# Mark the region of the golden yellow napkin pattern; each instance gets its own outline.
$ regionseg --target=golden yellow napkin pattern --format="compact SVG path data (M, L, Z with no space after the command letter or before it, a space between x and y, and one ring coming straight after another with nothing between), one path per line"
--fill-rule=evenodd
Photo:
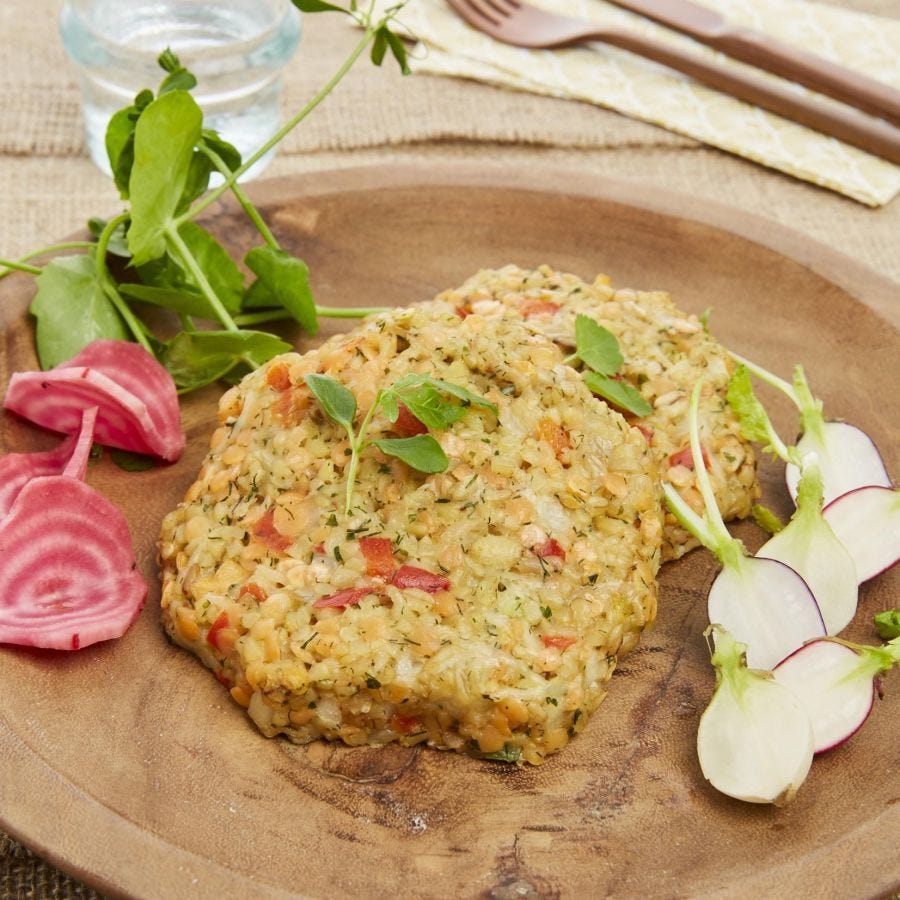
M418 72L469 78L512 88L590 102L660 126L851 197L870 206L884 205L900 191L900 167L853 147L708 88L676 72L622 50L594 42L591 46L549 51L532 51L501 44L465 25L442 0L412 0L401 14L401 22L421 44L413 53L413 67ZM807 0L702 0L736 24L754 28L900 88L900 21L844 10ZM535 5L559 14L616 25L682 47L725 65L752 69L686 37L601 0L531 0Z

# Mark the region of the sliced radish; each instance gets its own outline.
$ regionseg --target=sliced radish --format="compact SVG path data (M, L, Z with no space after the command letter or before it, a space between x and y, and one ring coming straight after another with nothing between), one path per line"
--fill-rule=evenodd
M843 422L831 421L821 421L809 425L795 447L802 456L812 452L817 453L824 483L824 501L826 505L841 495L864 486L891 487L891 482L877 448L869 436L857 427ZM785 476L787 486L792 498L796 498L800 472L796 465L788 464Z
M98 341L88 346L72 360L45 372L16 373L12 376L4 402L5 407L34 422L55 431L71 434L79 430L82 410L92 406L99 407L95 438L99 443L172 461L179 459L184 448L185 438L181 428L175 387L168 373L140 346L120 341Z
M794 403L800 414L802 436L798 441L788 462L785 478L791 497L795 499L800 476L799 460L813 452L817 457L823 478L825 504L850 490L869 485L892 486L882 459L870 437L860 429L847 423L825 420L822 401L813 396L802 367L796 365L791 384L733 352L732 357L747 371L783 393ZM753 395L748 381L739 385L736 410L741 418L743 428L752 432L749 437L754 440L766 440L774 433L768 418L763 423L757 415L758 401L749 402L748 393ZM768 448L784 459L786 449L777 436ZM734 406L730 385L729 400Z
M702 454L699 431L699 401L703 384L697 381L692 392L689 410L689 438L697 485L704 504L704 516L698 515L669 483L662 486L669 507L681 525L685 528L716 556L722 567L711 588L707 597L709 622L722 626L747 646L747 659L753 668L769 669L806 640L825 634L825 627L816 600L803 578L788 566L778 561L748 556L742 543L730 535L720 513Z
M826 634L824 623L814 596L802 578L791 567L773 559L744 557L737 566L731 565L723 568L710 589L707 602L709 621L723 626L738 640L747 645L747 663L751 668L768 670L806 641Z
M715 788L729 796L749 802L783 805L792 799L808 774L813 758L813 734L811 724L799 700L791 691L772 679L769 673L748 669L744 653L745 647L723 629L711 625L714 636L714 649L711 660L716 670L717 685L713 698L701 717L697 737L698 758L704 775Z
M867 486L850 491L835 499L824 508L824 516L831 528L854 560L858 582L862 583L894 565L900 558L900 491L881 486Z
M139 613L147 594L147 585L136 566L127 524L121 512L92 488L73 478L59 475L33 478L23 487L0 526L0 641L28 646L70 650L122 635Z
M814 596L829 636L837 634L849 624L855 614L858 601L858 584L856 566L852 557L823 515L823 482L817 459L813 453L803 458L801 466L803 474L798 487L796 511L787 526L768 540L757 552L756 556L777 560L789 566L802 576Z
M37 477L62 474L82 480L84 476L92 442L97 409L93 407L84 411L79 433L69 437L52 450L43 452L23 453L11 453L0 456L0 520L8 513L22 488L29 481Z
M876 692L876 677L900 660L900 640L893 641L881 648L857 647L826 639L811 641L779 663L773 671L774 678L795 693L809 716L813 729L815 753L820 753L839 745L848 739L862 726L872 709Z

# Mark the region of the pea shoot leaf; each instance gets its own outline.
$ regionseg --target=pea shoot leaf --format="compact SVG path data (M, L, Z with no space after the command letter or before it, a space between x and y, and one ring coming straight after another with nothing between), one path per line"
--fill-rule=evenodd
M305 375L305 380L311 391L326 413L330 418L348 430L352 430L353 421L356 415L357 407L356 399L350 391L336 380L328 376L317 374Z
M743 435L749 440L766 445L770 443L769 418L763 406L757 398L753 390L750 374L746 367L739 365L729 380L726 398L732 410L738 418Z
M900 637L900 610L887 610L875 615L874 620L878 635L884 640L890 640Z
M324 12L328 11L348 13L348 10L334 4L329 3L322 0L292 0L293 5L298 8L301 12L308 13Z
M280 306L287 310L306 332L312 335L316 334L319 326L317 314L309 282L309 270L304 262L284 251L264 246L251 249L245 257L246 264L258 278L251 286L245 299L245 306Z
M165 345L160 359L172 375L181 393L198 388L224 377L237 366L243 364L251 368L256 368L276 355L289 351L292 346L272 335L262 332L245 330L241 331L209 331L181 332Z
M158 94L161 95L173 90L180 90L189 91L197 85L197 78L183 66L177 56L169 47L157 59L158 64L168 73L161 83L158 89Z
M590 390L621 410L641 417L649 415L653 411L650 405L633 386L626 382L617 380L593 371L588 371L583 374L583 380Z
M122 222L114 231L107 245L107 252L120 258L126 259L130 259L130 252L127 245L125 226ZM108 223L107 220L96 217L91 217L88 221L87 225L91 234L95 239L99 238Z
M399 459L418 471L426 473L435 473L445 471L450 461L437 441L430 435L424 434L406 438L387 438L374 440L371 442L386 454Z
M388 48L387 33L387 29L383 27L376 32L371 49L370 58L374 65L379 66L381 65Z
M134 137L134 161L129 182L129 193L131 205L131 225L128 232L128 243L135 266L163 256L166 250L165 230L171 225L185 187L195 147L201 136L202 114L195 100L186 91L174 90L157 98L144 109L136 125Z
M395 59L398 64L403 75L408 75L412 72L408 63L408 59L406 47L402 40L385 26L386 38L388 44Z
M215 320L215 314L206 298L201 294L187 287L160 287L135 283L124 283L119 285L119 290L123 296L163 308L169 309L181 315Z
M575 326L576 348L577 356L593 371L609 376L618 372L623 363L623 360L616 337L604 327L587 316L580 314L576 316Z
M192 157L185 188L178 207L179 213L186 209L208 189L211 175L218 170L212 159L204 152L204 148L216 154L229 171L233 171L240 167L242 160L240 152L232 145L223 139L213 130L204 129L197 150Z
M229 313L236 313L240 310L244 288L244 277L237 265L225 249L209 232L193 222L189 222L179 227L179 233L219 299ZM189 273L185 273L186 282L199 290Z
M395 422L399 412L395 400L401 400L412 414L428 428L438 430L445 429L462 417L469 406L477 406L489 409L496 414L496 405L460 386L421 374L411 373L398 380L395 384L383 392L381 404L387 418ZM445 395L458 399L461 403L450 402Z
M108 298L97 276L93 250L86 254L59 258L47 264L37 278L37 292L30 305L30 312L37 319L36 334L36 346L42 369L50 368L73 357L90 342L99 339L115 339L128 340L129 336L119 314Z

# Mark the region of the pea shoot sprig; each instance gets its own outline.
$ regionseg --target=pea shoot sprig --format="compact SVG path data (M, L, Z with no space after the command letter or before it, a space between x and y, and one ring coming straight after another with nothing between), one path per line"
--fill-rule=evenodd
M169 49L157 59L165 74L156 91L143 89L130 105L113 114L106 131L106 149L116 186L127 207L110 221L90 220L94 241L67 242L30 253L18 261L0 260L0 277L14 270L36 275L37 289L29 310L36 317L36 347L42 368L49 368L76 355L87 343L100 338L138 341L168 368L182 393L222 378L235 379L292 347L275 335L252 327L281 320L292 321L309 334L317 333L319 316L357 318L378 310L369 308L335 309L315 304L305 263L282 247L237 181L323 101L367 49L378 66L389 52L407 74L406 48L390 27L407 0L400 0L376 15L374 0L363 4L351 0L347 6L315 0L291 0L304 13L333 12L349 15L362 29L362 36L344 63L310 101L246 160L216 132L205 127L202 112L190 93L198 81ZM248 285L239 263L196 219L227 191L235 197L262 241L245 255L242 262L254 277ZM158 306L173 313L178 324L161 332L151 329L145 310ZM32 260L62 251L79 251L38 266ZM222 179L218 186L209 190L212 176Z
M352 496L361 455L368 446L375 446L385 454L398 459L418 471L429 474L445 471L448 465L448 458L435 438L426 433L405 437L368 438L367 433L375 412L380 410L391 424L398 421L401 403L425 427L432 430L444 430L461 418L471 406L479 407L497 414L496 405L460 386L421 374L410 373L388 387L380 389L359 426L354 428L358 405L353 394L333 377L319 374L306 375L305 381L324 412L347 432L350 444L350 456L346 476L345 515L351 512Z
M653 411L650 405L633 386L614 377L620 370L624 361L616 338L613 334L590 317L580 314L576 316L575 327L576 351L564 360L568 365L574 365L580 361L584 365L583 380L590 390L619 408L640 417L649 415Z

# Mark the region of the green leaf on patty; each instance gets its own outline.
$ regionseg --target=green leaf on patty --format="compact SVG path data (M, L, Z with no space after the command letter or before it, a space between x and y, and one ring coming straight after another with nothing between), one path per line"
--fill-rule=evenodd
M347 429L352 429L352 424L356 415L357 405L355 398L351 392L337 381L329 376L315 374L305 375L305 380L311 391L329 417Z
M418 471L429 473L435 473L445 471L449 463L447 456L436 440L431 435L418 435L408 438L391 438L374 440L372 443L388 455L399 459Z

